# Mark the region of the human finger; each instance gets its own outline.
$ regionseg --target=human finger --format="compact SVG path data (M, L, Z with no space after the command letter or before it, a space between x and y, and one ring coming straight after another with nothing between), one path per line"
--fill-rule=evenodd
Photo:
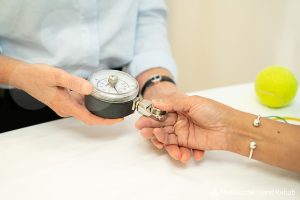
M151 118L146 117L142 117L137 121L135 125L137 129L148 128L159 128L161 127L174 125L177 119L177 114L175 113L168 113L166 120L162 121L158 121Z
M144 128L140 130L140 133L144 138L149 139L153 138L154 134L153 136L153 128Z
M68 91L68 92L70 95L78 104L83 105L84 105L84 95L83 95L71 90Z
M180 147L180 151L182 156L181 157L180 161L183 163L187 163L190 159L191 151L190 149L184 147Z
M197 150L193 149L192 152L193 150L193 155L195 160L198 161L203 159L205 152L204 150Z
M159 149L163 149L164 145L154 138L152 138L151 141L154 146Z
M58 86L72 90L80 94L87 95L91 94L93 90L93 88L92 84L88 81L82 78L75 76L72 75L62 70L56 70L55 73L55 83L58 84L54 86Z
M70 115L83 122L86 124L91 125L111 125L117 123L118 123L124 120L123 118L115 119L108 119L96 116L89 111L87 109L84 105L79 105L81 104L74 103L70 111Z
M168 153L172 158L176 160L180 160L182 155L181 154L180 148L176 145L166 145L165 148Z
M153 132L153 134L157 139L159 141L162 143L166 144L170 144L168 142L168 135L172 133L174 133L174 126L169 126L165 127L159 128L154 128L152 132Z
M181 97L176 96L174 97L172 97L164 99L156 99L152 100L152 102L153 106L159 109L169 112L187 112L193 107L202 103L202 98L199 96L179 96Z

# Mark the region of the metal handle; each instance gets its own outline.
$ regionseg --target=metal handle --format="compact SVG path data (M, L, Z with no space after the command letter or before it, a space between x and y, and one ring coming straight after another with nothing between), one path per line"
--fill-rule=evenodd
M141 97L137 97L134 101L132 109L137 111L144 116L152 118L159 121L163 121L166 117L167 116L167 112L165 111L163 111L154 107L153 106L151 101L150 100L146 100Z

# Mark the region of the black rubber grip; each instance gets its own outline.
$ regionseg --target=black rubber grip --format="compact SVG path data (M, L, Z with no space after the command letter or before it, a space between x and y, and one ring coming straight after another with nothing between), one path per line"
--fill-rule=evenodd
M99 100L94 97L90 95L89 95L85 97L85 104L88 110L95 115L96 115L103 118L112 119L122 118L127 116L133 113L135 111L133 110L132 109L133 101L126 102L122 103L110 103Z

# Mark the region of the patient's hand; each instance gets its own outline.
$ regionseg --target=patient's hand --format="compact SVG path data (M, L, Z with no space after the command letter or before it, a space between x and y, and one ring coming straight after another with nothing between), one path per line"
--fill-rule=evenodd
M153 101L154 106L160 109L170 112L167 119L163 122L159 122L148 118L142 117L140 119L136 124L137 128L148 137L155 137L158 141L166 146L170 155L176 154L180 154L180 149L185 148L184 152L191 150L197 150L195 157L200 160L203 155L203 150L220 150L226 148L226 139L225 134L228 121L226 119L226 114L234 109L212 100L200 97L194 97L182 96L181 98L173 97L163 100L157 101Z

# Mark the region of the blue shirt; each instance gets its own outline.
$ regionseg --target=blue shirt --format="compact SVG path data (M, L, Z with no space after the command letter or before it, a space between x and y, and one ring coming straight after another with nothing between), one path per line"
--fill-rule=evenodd
M166 6L164 0L0 0L0 53L29 63L43 63L55 66L63 69L71 73L82 77L86 77L95 70L113 68L124 66L128 66L128 71L134 76L152 67L163 67L167 69L176 77L176 69L175 64L172 58L167 36L166 25Z

